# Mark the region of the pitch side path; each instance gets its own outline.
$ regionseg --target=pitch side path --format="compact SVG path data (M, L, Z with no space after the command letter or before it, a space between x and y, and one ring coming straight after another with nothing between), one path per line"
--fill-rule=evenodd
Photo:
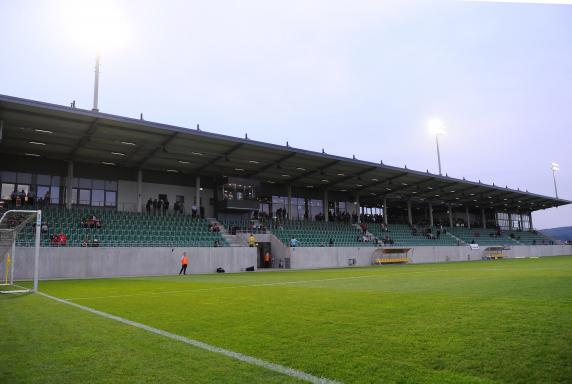
M572 383L572 256L533 259L303 271L56 281L40 281L40 290L47 295L0 295L0 383L183 383L285 383L323 380L350 383Z

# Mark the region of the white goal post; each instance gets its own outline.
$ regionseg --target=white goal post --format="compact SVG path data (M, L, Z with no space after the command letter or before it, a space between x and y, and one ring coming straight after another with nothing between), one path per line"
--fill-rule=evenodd
M26 226L31 221L35 218L35 245L33 281L33 289L20 289L0 290L0 293L14 293L37 292L38 288L39 272L39 258L42 218L42 210L9 210L4 212L0 218L0 262L4 262L4 266L5 274L8 278L3 286L17 287L14 283L14 276L16 256L16 240L18 235ZM21 214L29 214L23 216Z

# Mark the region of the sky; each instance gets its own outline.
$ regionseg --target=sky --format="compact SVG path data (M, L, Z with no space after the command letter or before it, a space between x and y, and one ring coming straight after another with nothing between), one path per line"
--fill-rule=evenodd
M192 1L98 1L96 10L83 17L81 7L94 7L91 1L0 0L0 94L66 105L75 99L77 108L92 108L95 53L100 48L101 66L99 109L103 112L138 118L141 112L146 120L194 128L198 122L202 130L262 141L329 153L425 171L438 172L434 137L428 133L427 122L436 116L444 121L447 133L439 137L443 174L554 196L551 162L560 163L557 179L559 196L572 201L572 5L447 1L288 0ZM572 225L572 205L533 213L533 222L537 229ZM94 32L103 39L102 47L92 43ZM95 25L91 15L100 14Z

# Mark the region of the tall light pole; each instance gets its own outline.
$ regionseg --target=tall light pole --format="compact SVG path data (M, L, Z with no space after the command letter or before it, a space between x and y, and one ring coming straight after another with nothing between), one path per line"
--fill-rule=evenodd
M99 86L100 60L100 52L98 51L96 55L95 75L94 88L94 93L93 106L92 111L97 112L98 112L98 90Z
M440 134L444 134L446 133L444 123L439 119L431 119L428 125L430 133L434 135L435 137L436 146L438 163L439 175L442 175L440 153L438 137Z
M551 168L553 175L554 187L555 191L555 195L558 200L558 195L556 179L555 175L558 170L559 172L559 164L554 162L551 164Z

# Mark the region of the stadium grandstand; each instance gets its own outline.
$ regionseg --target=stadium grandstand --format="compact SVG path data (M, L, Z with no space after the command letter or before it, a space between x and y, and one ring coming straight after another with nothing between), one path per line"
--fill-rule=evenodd
M531 212L566 205L571 201L531 193L527 191L419 171L295 148L217 134L195 129L184 128L64 106L0 95L0 174L2 209L43 209L41 244L44 249L81 253L80 247L121 254L120 249L195 248L195 253L211 259L214 247L219 254L247 260L225 266L239 271L254 263L256 267L316 267L352 265L353 253L370 252L361 259L362 264L369 263L373 247L414 247L412 260L419 262L479 258L480 253L466 254L466 249L476 252L480 246L504 246L515 255L538 253L533 247L545 246L546 254L569 254L571 249L559 250L555 240L535 231ZM29 223L18 235L16 245L24 250L32 245L37 224ZM342 249L350 255L342 261L313 263L311 254L332 252ZM256 247L249 247L248 236L251 232L256 237ZM273 254L272 263L264 263L263 253ZM206 261L204 271L211 271L215 265ZM307 259L295 264L296 253ZM309 256L303 256L305 248L314 249ZM430 247L433 257L423 256Z

